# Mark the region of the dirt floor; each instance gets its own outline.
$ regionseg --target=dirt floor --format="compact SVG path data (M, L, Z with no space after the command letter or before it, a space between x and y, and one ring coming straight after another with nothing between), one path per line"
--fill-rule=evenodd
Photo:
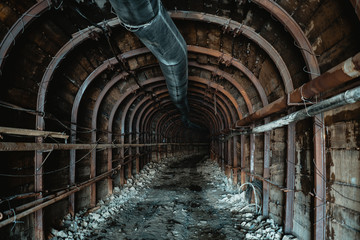
M92 211L84 210L77 214L73 220L69 215L63 221L62 230L52 229L53 239L166 239L293 239L289 236L283 236L281 227L277 226L272 219L267 219L256 213L255 205L249 205L245 198L245 192L240 193L239 189L233 187L216 164L203 156L185 156L183 157L165 159L158 163L150 163L135 177L128 179L127 183L122 189L116 188L115 194L109 197L105 202L101 201L96 209Z

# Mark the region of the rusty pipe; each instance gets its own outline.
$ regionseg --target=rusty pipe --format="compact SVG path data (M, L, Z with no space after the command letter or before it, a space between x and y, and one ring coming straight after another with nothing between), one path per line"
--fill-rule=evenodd
M312 117L318 114L340 107L345 105L354 103L360 100L360 87L355 87L357 88L352 89L316 104L309 107L290 114L272 122L256 127L251 130L251 133L259 133L264 132L287 125L293 122L302 120L309 117Z
M298 103L302 101L302 99L310 98L322 92L339 86L360 76L360 53L357 53L356 55L350 58L336 66L324 73L320 76L305 84L291 92L288 96L284 96L269 104L246 117L236 122L234 126L236 128L247 125L255 121L260 120L272 114L283 111L287 108L289 102L294 103Z
M58 150L69 150L74 149L78 150L104 149L112 148L131 147L140 147L153 146L157 146L157 143L145 144L68 144L46 143L37 143L15 142L0 142L0 151L32 151L39 150L37 151ZM159 145L189 145L193 144L198 145L205 145L208 143L159 143Z

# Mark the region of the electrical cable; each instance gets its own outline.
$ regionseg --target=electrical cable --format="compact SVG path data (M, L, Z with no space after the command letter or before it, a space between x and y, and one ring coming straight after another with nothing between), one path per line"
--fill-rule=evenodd
M255 201L255 204L250 204L246 206L240 210L241 212L244 208L245 209L250 206L255 206L256 210L255 211L260 214L261 212L261 208L262 210L261 206L258 205L257 200L256 188L255 187L252 183L248 182L246 182L240 186L239 189L241 190L243 186L248 185L250 185L253 189Z
M0 173L0 176L7 177L20 177L18 178L27 177L32 177L42 175L47 175L61 171L66 169L72 166L73 166L81 161L86 157L98 146L98 141L95 146L83 156L73 164L70 164L58 169L47 172L46 172L39 174L32 174L22 175L6 174ZM99 149L96 151L101 151L105 149Z

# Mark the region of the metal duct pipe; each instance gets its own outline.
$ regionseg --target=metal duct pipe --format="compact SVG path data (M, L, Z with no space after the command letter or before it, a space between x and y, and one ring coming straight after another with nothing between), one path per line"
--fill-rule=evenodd
M259 133L269 131L276 128L284 126L296 121L302 120L308 117L312 117L320 113L327 111L349 104L354 103L360 100L360 86L355 88L347 91L341 94L339 94L326 100L320 102L304 109L293 113L281 118L277 120L264 125L253 128L250 133Z
M171 99L181 113L183 122L189 127L195 126L188 119L189 107L187 98L188 78L188 70L187 47L185 41L162 4L160 0L110 0L111 4L124 27L135 34L150 51L155 55L159 62L162 71L164 75Z

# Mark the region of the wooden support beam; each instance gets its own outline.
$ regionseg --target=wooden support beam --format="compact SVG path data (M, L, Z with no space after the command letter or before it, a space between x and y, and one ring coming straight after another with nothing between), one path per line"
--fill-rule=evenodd
M286 187L291 190L295 188L295 127L296 123L292 123L288 125L287 130L287 162L286 183ZM284 195L286 196L285 211L284 232L287 234L291 234L293 229L294 207L294 199L295 195L294 191L289 191Z
M264 163L263 178L269 180L270 178L270 132L265 132L264 135ZM265 181L263 181L263 208L262 208L264 216L268 216L269 212L269 194L270 190L269 187L269 183ZM266 118L264 122L266 124L270 122L270 118Z
M240 142L241 146L241 152L240 156L241 162L240 164L241 168L241 184L244 184L246 181L245 167L245 152L244 154L245 149L244 144L245 146L245 135L241 135L241 140L240 138L241 144Z
M255 166L255 134L250 134L250 173L253 174L254 174ZM254 127L253 125L252 128ZM252 178L251 181L253 180Z
M326 227L326 175L325 150L325 146L324 135L325 135L323 114L319 114L314 117L314 154L315 163L314 170L315 195L314 200L314 212L315 210L313 226L314 224L314 239L319 240L325 240L326 234L325 235Z
M233 145L233 164L234 168L233 173L233 183L236 185L238 182L238 157L237 150L238 136L234 136Z
M0 133L8 134L13 135L29 136L40 137L45 137L43 138L50 137L55 138L68 139L69 136L64 133L58 132L45 131L28 129L15 128L5 127L0 127Z

